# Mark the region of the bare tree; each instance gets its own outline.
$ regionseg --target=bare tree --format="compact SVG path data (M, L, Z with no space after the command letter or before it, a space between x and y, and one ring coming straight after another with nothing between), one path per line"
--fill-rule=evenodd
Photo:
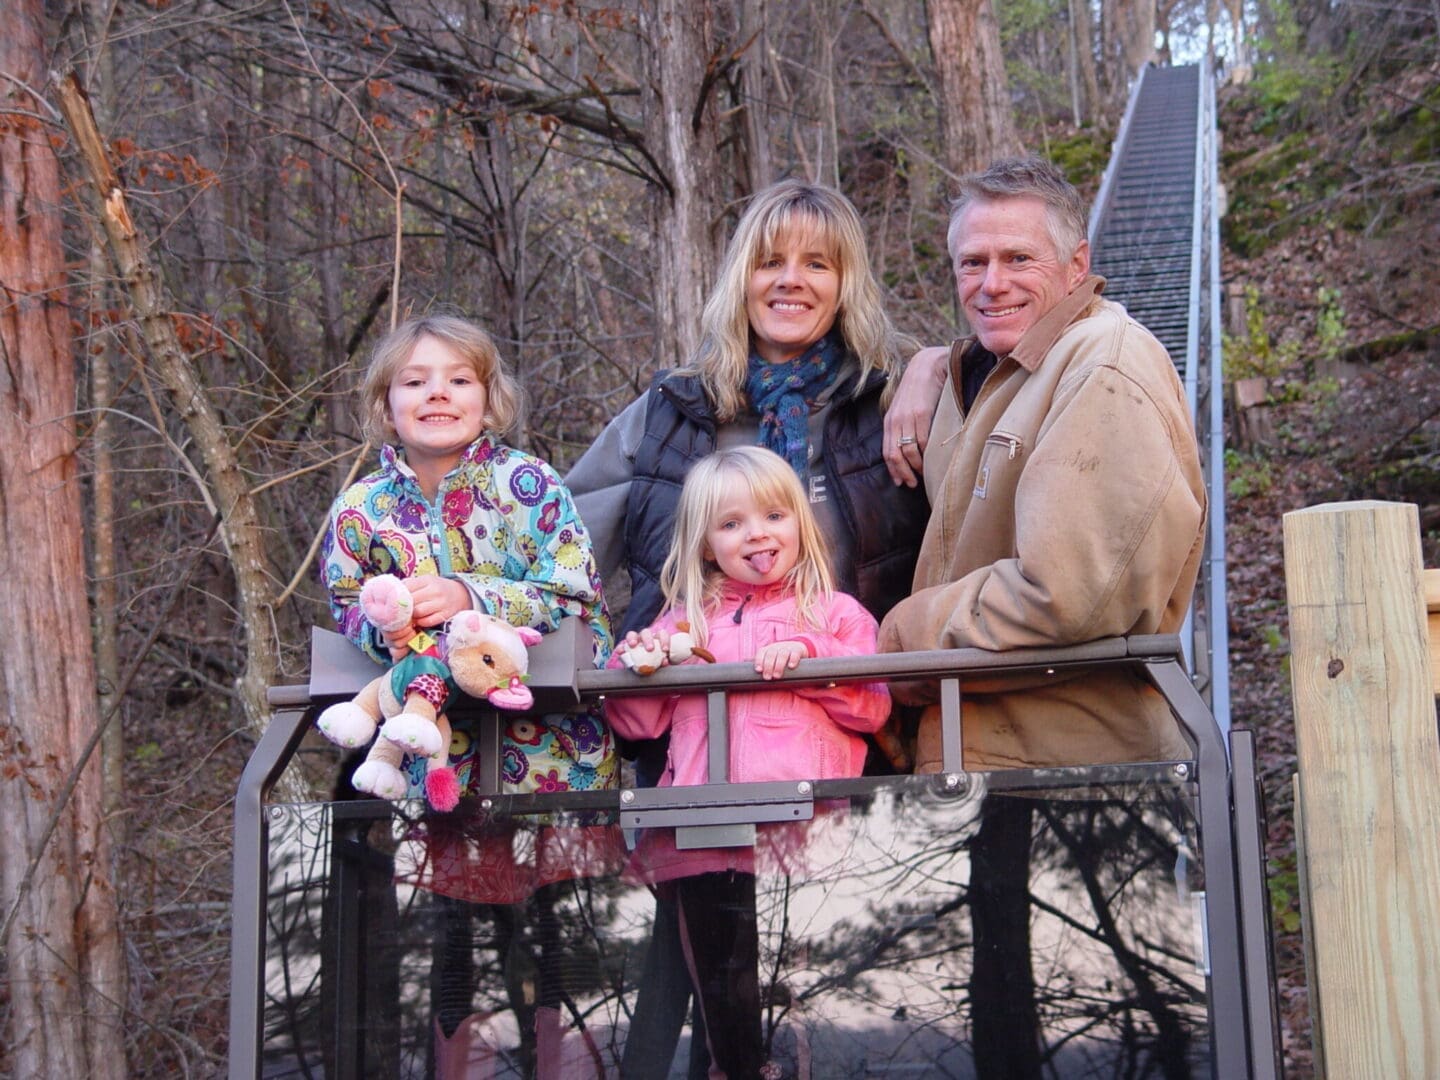
M1093 23L1089 0L1068 0L1072 46L1075 58L1076 113L1077 121L1095 119L1102 103L1095 61Z
M193 363L179 341L160 280L135 229L118 176L113 169L88 104L73 75L61 82L61 106L89 172L111 251L125 281L157 371L199 449L210 478L196 477L218 518L237 584L241 620L245 635L247 662L240 680L239 694L256 732L262 731L268 719L266 691L275 681L279 666L271 609L275 583L256 504L234 450Z
M930 42L940 86L944 155L947 167L957 175L983 168L994 159L1019 152L1020 144L1015 129L1008 92L998 24L990 0L930 0L928 5Z
M718 267L724 238L720 212L723 208L720 109L716 98L725 69L734 59L718 38L712 0L646 0L641 12L641 34L649 41L647 78L643 96L647 139L659 170L652 234L657 250L652 262L655 311L655 354L661 363L678 363L692 354L698 341L699 316Z
M1111 109L1123 108L1130 84L1144 65L1155 59L1156 0L1101 0L1101 68L1108 86Z
M36 0L14 6L0 41L0 70L6 76L3 130L0 135L0 446L0 528L9 539L0 576L0 618L16 631L0 657L0 760L0 820L0 901L5 909L0 940L9 986L9 1048L17 1076L123 1077L126 1073L120 1008L125 992L108 837L103 825L100 761L81 759L98 722L80 524L82 520L73 414L75 387L61 226L59 165L50 141L53 130L36 93L46 70L44 6Z

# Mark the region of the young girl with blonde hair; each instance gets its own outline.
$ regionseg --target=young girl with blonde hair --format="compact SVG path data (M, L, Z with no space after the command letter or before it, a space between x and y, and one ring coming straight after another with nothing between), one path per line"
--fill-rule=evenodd
M628 633L609 663L618 667L626 650L658 642L664 650L680 622L720 662L751 662L767 681L780 679L804 658L873 654L877 622L852 596L835 591L825 542L793 469L775 453L758 447L737 447L709 456L692 467L681 492L672 546L660 574L666 609L653 627ZM859 733L877 730L889 713L889 693L881 683L740 692L731 696L730 781L817 779L860 775L867 746ZM617 732L627 738L651 738L670 732L670 759L660 786L707 783L705 696L691 695L672 698L640 697L609 700L606 713Z
M783 676L805 658L869 654L874 651L877 622L854 597L835 591L824 540L793 467L771 451L753 446L723 450L694 464L681 490L673 542L661 574L666 608L654 626L627 634L610 666L621 667L625 650L667 643L683 622L718 662L752 662L765 687L728 694L729 778L733 782L828 779L860 775L867 748L860 733L877 731L889 714L889 691L880 683L786 687ZM672 829L646 831L635 856L635 872L678 909L680 938L714 1068L729 1078L767 1075L761 1021L753 848L676 849ZM617 733L636 740L671 735L660 787L708 783L706 695L608 697L605 714ZM803 844L804 832L789 835L790 853Z
M378 342L359 391L366 435L381 445L379 468L340 492L331 509L321 566L340 631L378 662L400 661L391 677L422 685L442 704L448 695L439 662L412 682L412 673L432 658L405 652L418 627L443 643L445 623L463 609L478 608L515 625L549 632L566 616L583 619L594 633L595 661L604 661L612 636L589 538L564 484L548 464L504 441L520 422L522 395L488 334L467 320L442 314L408 320ZM486 1050L472 1040L477 940L474 922L486 903L516 906L534 892L563 887L556 879L604 871L619 858L608 829L542 830L533 850L519 855L510 833L464 807L414 822L396 859L398 878L436 893L433 991L435 1075L460 1077ZM598 715L505 714L499 773L505 793L607 788L619 782L614 740ZM384 632L369 623L357 600L366 580L386 572L402 579L414 602L413 627ZM560 983L546 974L538 980L538 997L517 1013L521 1042L542 1055L561 1038ZM366 790L385 797L419 796L426 771L424 755L413 754ZM447 757L462 792L481 794L476 741L458 725ZM592 845L584 858L555 859L537 849L549 842Z

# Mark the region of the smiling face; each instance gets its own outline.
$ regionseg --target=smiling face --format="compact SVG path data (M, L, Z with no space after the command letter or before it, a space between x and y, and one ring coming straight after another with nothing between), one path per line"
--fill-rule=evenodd
M1061 259L1048 226L1046 205L1039 197L1023 196L973 202L961 212L952 253L958 295L971 328L984 348L1001 357L1015 349L1023 334L1084 280L1089 271L1089 243L1083 240L1069 258Z
M465 450L486 427L487 391L474 366L446 343L431 336L421 336L405 363L392 376L387 396L387 410L408 463L426 487L427 478L438 480L458 463Z
M754 351L767 362L776 363L793 358L830 331L838 314L841 282L840 266L835 254L815 231L790 229L777 236L773 249L762 253L746 289L746 308Z
M800 551L799 524L792 510L781 503L767 504L757 500L749 485L740 477L731 477L728 488L711 515L705 534L704 558L716 563L726 576L734 581L756 586L773 584L783 579L795 567Z

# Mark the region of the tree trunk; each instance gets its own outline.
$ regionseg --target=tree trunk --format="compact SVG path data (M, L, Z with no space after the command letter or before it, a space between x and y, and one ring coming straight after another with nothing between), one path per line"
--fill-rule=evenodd
M207 471L205 495L221 520L220 530L236 580L239 613L246 641L246 665L237 689L252 729L259 733L269 721L266 691L275 680L279 668L271 599L274 583L259 516L242 467L191 360L180 346L160 279L136 233L120 183L112 167L85 97L72 76L61 81L60 105L99 197L100 214L113 254L127 288L155 368L201 456Z
M1127 0L1122 9L1124 13L1125 76L1127 81L1136 76L1143 66L1155 60L1156 0Z
M647 76L642 90L648 147L662 172L663 186L653 201L653 283L655 336L653 354L658 365L673 366L691 357L698 342L699 317L719 265L724 246L720 118L715 99L723 57L716 45L711 0L647 0L641 11L641 36L647 43Z
M1224 6L1229 15L1233 37L1234 49L1230 66L1232 70L1248 67L1250 63L1249 43L1246 35L1244 5L1243 0L1224 0Z
M739 38L742 44L749 43L740 63L739 80L744 107L743 119L746 153L744 163L748 190L753 192L767 186L774 178L768 135L771 118L765 91L767 58L771 46L766 26L766 6L763 0L743 0L741 5Z
M1081 114L1084 119L1093 122L1101 111L1101 96L1096 68L1093 20L1088 0L1070 0L1070 7L1081 95Z
M1138 74L1142 66L1155 58L1155 0L1102 0L1104 59L1112 106L1118 110L1124 108L1131 82Z
M946 167L957 176L986 168L995 159L1020 153L1021 147L1014 125L998 26L990 0L928 0L930 46L939 78Z
M99 716L107 716L121 703L117 695L120 677L118 605L114 478L114 424L109 412L113 403L112 352L106 328L91 326L99 346L91 350L90 393L95 419L92 428L92 572L94 581L93 618ZM107 727L101 742L104 817L110 824L111 837L117 846L124 845L124 766L125 748L123 725L117 716ZM93 244L88 257L91 271L90 311L107 309L108 265L99 244Z
M59 166L39 106L24 89L45 83L45 25L41 0L20 0L0 37L0 68L14 77L0 93L9 112L0 142L0 447L0 529L11 540L0 559L0 620L12 630L0 655L0 822L0 900L11 931L1 944L9 987L7 1040L14 1076L122 1078L127 1071L119 1005L126 997L109 844L102 823L100 762L87 763L24 895L20 886L54 811L54 800L96 726L95 678L85 592L86 571L78 522L82 520L73 416L75 387L70 318L66 303Z
M840 187L839 170L839 123L837 109L836 82L839 75L836 66L836 38L845 17L834 3L824 2L815 5L812 13L817 29L812 58L814 86L819 99L815 104L818 113L815 181L836 188Z
M90 402L94 417L91 433L93 471L91 479L92 518L91 541L92 602L99 717L106 717L119 706L118 685L120 680L118 567L115 516L114 422L110 412L114 396L113 365L115 361L114 337L107 320L94 318L96 312L106 312L114 305L109 268L101 242L93 233L88 256L90 285L86 306L92 317L89 324ZM118 716L106 726L100 748L103 783L103 814L114 850L124 849L126 830L124 771L125 745L123 724ZM110 49L97 44L88 64L87 80L102 122L114 113L114 75ZM73 46L78 55L85 55L87 42L105 42L105 25L109 13L99 0L85 0L81 9L84 34L76 34Z

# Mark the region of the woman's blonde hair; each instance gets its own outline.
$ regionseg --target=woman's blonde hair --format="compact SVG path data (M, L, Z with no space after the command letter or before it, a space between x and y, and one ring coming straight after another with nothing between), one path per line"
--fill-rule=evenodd
M845 196L830 188L790 178L772 185L754 195L731 238L717 282L702 312L700 344L682 373L700 376L721 423L731 420L747 405L745 389L751 332L746 307L748 285L761 260L774 251L782 235L814 235L835 261L839 272L840 292L836 321L849 351L858 358L862 371L857 390L873 370L891 377L881 404L889 404L904 359L913 353L919 344L896 331L882 307L879 287L870 268L867 245L858 212Z
M389 411L388 394L393 378L408 362L416 346L423 337L431 337L447 345L461 358L470 363L487 393L485 429L501 439L518 426L523 408L523 392L506 368L491 337L477 325L460 317L445 315L428 315L403 322L377 343L360 386L360 417L363 434L373 442L396 442L397 436Z
M687 475L679 499L671 548L659 576L666 607L682 610L698 643L706 642L708 613L718 604L725 576L713 559L706 559L706 534L732 484L744 483L759 506L781 506L795 516L798 528L798 557L783 581L794 594L801 622L812 628L822 628L820 605L829 601L835 589L828 548L794 468L772 451L756 446L742 446L715 452L695 464Z

